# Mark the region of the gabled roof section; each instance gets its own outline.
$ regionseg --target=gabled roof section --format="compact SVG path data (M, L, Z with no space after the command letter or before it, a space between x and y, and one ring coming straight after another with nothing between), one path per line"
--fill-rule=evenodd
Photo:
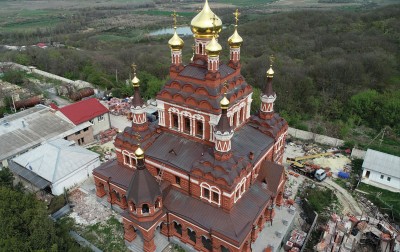
M400 157L381 152L375 150L369 149L368 149L366 153L362 168L374 171L391 176L395 177L400 178Z
M172 188L165 191L164 202L164 207L168 209L168 211L197 225L211 232L215 231L235 241L238 247L242 243L252 228L254 223L267 203L270 198L270 196L264 188L263 190L261 183L255 182L238 202L233 207L230 212L227 212L222 209L201 201Z
M30 170L46 180L53 183L65 177L79 169L83 166L99 157L99 154L90 151L79 146L75 146L73 142L62 139L55 139L36 148L13 159L13 161L23 167Z
M267 190L274 196L276 196L278 191L282 176L284 175L284 171L285 171L283 166L269 161L265 161L261 166L257 179L258 180L263 183L266 183L267 187Z
M90 120L96 117L104 114L110 111L95 98L91 98L89 99L83 100L61 108L58 110L60 111L70 120L76 125L77 125Z

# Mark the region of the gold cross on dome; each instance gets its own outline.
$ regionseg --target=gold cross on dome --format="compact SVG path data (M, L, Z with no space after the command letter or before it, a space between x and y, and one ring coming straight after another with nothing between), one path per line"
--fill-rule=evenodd
M272 53L269 57L270 65L272 66L275 60L275 57Z
M136 68L137 66L134 62L131 66L133 75L137 74L136 73Z
M238 26L239 16L241 13L240 14L237 8L236 10L233 14L235 17L236 26L237 24Z
M175 10L174 10L172 15L171 15L173 18L174 23L174 27L176 27L177 23L177 16L179 15L177 15Z
M228 90L229 84L228 86L228 82L226 79L223 84L223 89L224 87L225 91L224 93L226 94Z
M216 29L216 23L215 23L217 19L218 21L218 19L214 13L214 16L211 18L210 19L212 20L213 28L213 33L217 32L215 31Z
M138 133L136 133L135 136L137 140L138 141L140 142L141 140L141 135ZM139 142L138 145L139 147L140 145L140 144Z

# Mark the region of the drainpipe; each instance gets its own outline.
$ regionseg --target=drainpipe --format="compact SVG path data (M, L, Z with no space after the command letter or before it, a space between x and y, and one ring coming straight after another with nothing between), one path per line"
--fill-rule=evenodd
M190 174L188 174L189 182L188 188L189 194L190 197L192 195L191 190L191 178Z
M169 243L170 241L170 224L169 217L169 213L168 211L166 212L167 216L167 224L166 222L167 228L167 239Z
M107 183L108 185L110 200L110 207L113 211L112 195L111 186L110 188L110 183L111 177L108 177Z

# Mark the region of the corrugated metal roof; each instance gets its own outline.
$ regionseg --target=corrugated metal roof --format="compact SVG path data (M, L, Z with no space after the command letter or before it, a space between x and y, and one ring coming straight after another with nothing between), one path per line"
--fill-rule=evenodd
M51 185L51 182L48 181L27 168L20 165L12 161L9 162L9 167L12 172L20 176L31 183L36 187L40 189L44 189L46 187Z
M369 149L368 149L366 153L364 161L362 167L370 170L375 171L395 177L400 178L400 157L381 152L375 150Z
M13 159L14 162L29 169L48 181L53 183L65 177L94 160L99 158L99 154L93 152L79 146L75 146L73 142L67 141L63 139L55 139L36 148Z
M33 108L23 111L11 116L8 116L0 120L0 160L13 157L15 155L38 145L43 142L54 137L58 136L64 132L72 129L76 126L61 118L51 111L53 109L40 105Z

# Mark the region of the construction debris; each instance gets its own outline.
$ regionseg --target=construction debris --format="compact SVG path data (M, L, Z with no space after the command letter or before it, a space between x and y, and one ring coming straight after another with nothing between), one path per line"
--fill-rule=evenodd
M107 208L96 200L96 197L91 195L82 188L79 188L71 192L69 199L73 207L73 211L69 216L74 219L77 224L81 224L85 226L95 224L95 223L107 221L113 213L112 209Z
M398 234L393 227L386 223L379 220L366 217L357 218L354 216L345 216L342 218L336 214L332 214L330 219L324 227L324 232L321 241L314 247L315 251L321 252L334 251L347 252L364 250L364 247L368 248L373 251L394 251L395 246L399 246L398 241L395 240Z

